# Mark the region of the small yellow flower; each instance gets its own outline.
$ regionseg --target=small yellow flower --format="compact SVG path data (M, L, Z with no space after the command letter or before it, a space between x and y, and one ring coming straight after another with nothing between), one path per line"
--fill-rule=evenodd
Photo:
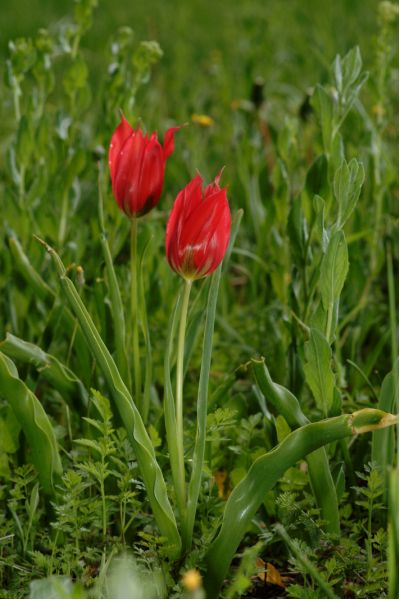
M191 118L192 122L200 125L204 127L209 127L213 125L214 125L214 121L210 116L203 114L193 114Z
M190 592L194 592L200 588L202 584L202 579L201 575L197 569L191 569L185 573L182 578L182 583L185 589Z
M372 109L373 113L378 117L383 117L385 113L385 110L384 108L381 104L377 104L372 107Z

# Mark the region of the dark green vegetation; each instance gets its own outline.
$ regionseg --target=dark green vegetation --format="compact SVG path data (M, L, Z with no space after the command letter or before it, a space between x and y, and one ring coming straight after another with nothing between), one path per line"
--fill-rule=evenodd
M320 2L281 1L201 2L101 2L91 15L94 0L75 3L65 2L2 0L0 26L3 84L0 99L0 240L0 438L0 596L37 595L116 596L120 580L144 596L182 596L181 576L192 567L205 574L213 542L229 492L245 477L262 468L257 460L305 423L370 407L396 412L397 389L397 216L396 6L387 2ZM164 256L165 222L175 195L199 169L208 182L225 163L223 184L228 186L231 211L244 210L235 246L223 269L212 353L206 459L192 549L177 562L155 522L135 456L100 363L94 359L59 282L54 265L34 234L55 247L106 345L116 360L110 280L104 261L98 214L98 166L100 162L106 229L124 304L129 308L129 225L111 197L105 158L111 134L119 119L120 108L133 123L140 117L146 128L162 134L171 124L190 123L176 135L176 149L168 163L163 197L157 209L140 222L139 253L142 259L152 352L151 407L147 429L174 507L162 409L164 389L163 367L169 319L181 281L169 269ZM222 593L226 597L397 597L397 545L396 448L392 428L331 443L289 468L267 494L246 531ZM195 283L187 339L185 402L186 454L192 455L205 306L209 282ZM258 556L281 572L285 588L253 578ZM130 549L134 557L113 561L118 552ZM230 530L229 511L237 496L232 494L224 525ZM268 369L256 359L264 355Z

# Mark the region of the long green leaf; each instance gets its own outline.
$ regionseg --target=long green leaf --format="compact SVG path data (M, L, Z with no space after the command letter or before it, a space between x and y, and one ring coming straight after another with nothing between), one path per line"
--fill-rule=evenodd
M235 243L239 230L242 218L244 213L243 209L236 210L236 212L232 220L230 240L223 262L222 267L223 272L226 272Z
M111 355L100 336L93 322L72 281L67 277L65 267L55 250L40 240L51 256L57 269L65 295L80 324L88 344L104 375L135 452L152 509L160 531L168 539L170 555L173 559L180 555L181 543L174 515L168 498L166 486L161 469L155 457L154 449L139 412L119 372Z
M250 468L247 474L234 489L229 497L225 507L221 529L206 555L207 570L204 579L208 597L215 599L226 574L233 557L257 510L264 500L266 493L270 490L289 467L320 447L346 437L393 425L397 422L397 417L374 409L363 409L352 414L347 414L303 426L290 434L275 448L255 461Z
M4 354L0 351L0 396L10 404L18 420L27 439L32 452L32 461L37 470L42 487L46 493L53 494L55 484L62 473L62 465L53 428L47 415L38 399L28 387L19 379L17 370L13 362Z
M128 361L128 355L126 349L126 331L124 310L119 286L115 271L112 257L108 242L107 233L105 227L103 209L103 200L101 179L99 171L98 191L99 189L99 200L98 207L100 228L101 232L100 239L104 257L107 277L106 278L107 285L110 295L112 317L117 365L123 379L129 390L131 385Z
M378 464L384 473L393 465L395 442L394 430L387 429L374 432L372 436L372 443L371 456L372 460ZM389 372L384 379L380 391L378 408L387 412L396 412L396 378L393 372Z
M213 275L211 280L208 299L204 335L203 350L197 400L197 425L195 445L193 455L192 470L188 493L187 518L187 542L189 546L192 538L198 499L200 490L204 459L206 438L209 374L210 372L211 358L214 327L219 287L221 276L221 264Z

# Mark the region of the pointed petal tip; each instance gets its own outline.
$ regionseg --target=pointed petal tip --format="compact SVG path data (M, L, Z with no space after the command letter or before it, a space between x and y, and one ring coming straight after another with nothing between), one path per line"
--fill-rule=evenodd
M225 169L225 165L223 165L220 170L217 174L214 179L214 184L218 186L222 175Z
M165 158L167 158L173 153L174 149L174 137L175 133L183 127L185 127L185 123L184 125L181 125L170 128L167 130L164 136L164 141L163 146Z

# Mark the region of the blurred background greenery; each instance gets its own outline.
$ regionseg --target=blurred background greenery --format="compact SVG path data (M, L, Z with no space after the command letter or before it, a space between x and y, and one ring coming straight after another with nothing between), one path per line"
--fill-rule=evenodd
M362 105L348 115L343 130L348 160L356 156L369 169L376 161L373 120L377 119L382 137L382 167L387 188L384 211L396 217L397 196L394 191L397 140L396 119L397 101L395 25L384 25L383 11L395 5L377 0L248 0L232 1L188 0L132 2L117 0L98 0L91 27L87 26L80 42L77 73L71 73L67 32L75 4L73 0L0 0L0 68L4 76L8 42L22 36L34 38L40 28L46 28L56 42L50 53L56 84L50 83L44 121L53 119L59 132L71 117L76 120L76 129L68 143L85 155L86 165L93 169L99 156L103 157L121 108L133 123L139 118L149 130L157 128L161 137L168 126L188 122L192 124L177 136L176 152L168 167L168 183L160 210L168 211L178 190L198 169L208 181L225 164L224 183L229 188L232 209L244 208L245 214L238 244L246 251L262 256L269 271L266 280L249 260L238 256L240 278L251 282L251 289L239 283L237 294L241 294L236 323L230 318L235 330L252 341L250 345L240 344L244 359L253 351L277 353L275 335L265 333L252 318L244 319L244 306L248 306L249 316L258 312L253 301L272 313L265 322L280 320L274 310L277 295L286 307L288 296L279 235L271 235L274 211L271 199L274 184L273 154L285 162L293 199L301 191L307 170L315 157L323 151L308 95L317 82L331 87L331 65L337 53L343 56L354 46L360 46L364 69L371 74L361 92ZM366 178L361 220L354 223L357 233L352 247L353 285L348 288L348 305L354 307L368 273L368 227L376 227L376 213L372 175ZM137 48L142 40L157 40L164 54L151 65L151 85L134 85L129 77ZM62 174L67 143L57 166L54 162L49 191L41 195L41 214L45 206L50 211L42 235L55 240L58 218L50 209L61 204ZM5 149L15 133L13 98L6 87L0 107L0 167L11 173ZM89 211L95 240L97 232L95 175L86 168L83 185L85 202L76 201L79 214ZM39 110L31 90L32 76L28 73L22 85L21 113ZM69 260L83 260L87 238L72 226L65 239L75 239L76 256L68 246ZM280 377L285 378L286 342L276 360ZM116 228L122 219L111 197L106 204ZM67 89L72 83L83 86L80 101L75 101ZM191 122L197 113L210 117L210 127ZM384 325L387 320L385 303L375 294ZM22 227L18 209L14 217L17 229ZM13 195L13 185L9 180L3 189ZM160 231L159 251L163 254L163 235ZM122 52L118 57L113 48L119 44ZM134 31L134 41L123 27ZM51 165L55 153L48 149ZM263 81L257 92L254 82ZM371 257L373 264L384 262ZM246 331L253 322L255 331ZM121 60L120 70L114 66Z
M164 57L159 69L163 74L165 94L162 100L172 114L179 110L181 93L193 86L200 88L211 86L217 62L224 77L227 94L233 98L248 95L249 78L261 76L267 79L267 89L275 94L278 89L284 94L291 85L303 91L326 76L328 68L336 53L342 54L355 45L360 45L364 63L368 64L371 57L371 38L377 31L377 0L284 0L241 0L237 3L227 0L185 0L133 2L122 0L99 0L94 26L85 39L84 45L91 56L93 75L105 65L106 46L110 35L120 26L130 26L135 32L137 40L156 39L164 50ZM8 40L16 37L33 35L39 27L46 27L71 12L72 0L2 0L0 11L0 54L5 57ZM214 73L210 71L214 62ZM190 93L192 103L196 101ZM201 93L196 100L201 101Z

